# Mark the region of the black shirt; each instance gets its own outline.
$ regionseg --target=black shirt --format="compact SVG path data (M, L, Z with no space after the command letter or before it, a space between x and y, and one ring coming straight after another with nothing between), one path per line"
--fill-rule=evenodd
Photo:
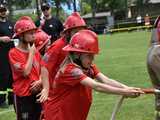
M46 19L44 25L42 25L42 30L46 32L47 34L52 36L51 40L52 42L58 39L60 35L60 32L63 31L63 26L60 20L52 16L52 18L47 20Z
M12 41L13 42L3 43L5 42L0 42L0 81L1 79L1 78L7 75L9 76L11 73L9 62L8 53L10 49L14 47L14 42ZM5 22L1 22L0 20L0 37L5 36L7 36L12 37L13 33L13 24L9 21L8 20Z

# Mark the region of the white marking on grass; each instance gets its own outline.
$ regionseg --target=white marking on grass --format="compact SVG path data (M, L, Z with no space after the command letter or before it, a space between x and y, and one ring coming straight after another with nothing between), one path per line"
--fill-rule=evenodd
M11 109L9 110L2 111L1 110L0 115L10 112L13 112L15 110Z

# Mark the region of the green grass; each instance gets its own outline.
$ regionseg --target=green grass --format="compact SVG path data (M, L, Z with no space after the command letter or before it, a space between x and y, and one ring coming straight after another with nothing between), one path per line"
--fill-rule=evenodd
M96 62L101 71L111 78L112 78L130 86L145 87L151 87L149 77L147 73L146 66L146 57L150 39L151 33L142 31L142 32L120 33L111 35L103 36L99 36L100 40L99 40L101 51L99 56L97 57ZM120 111L117 115L117 119L115 120L150 120L154 119L154 96L150 95L144 95L140 97L133 99L126 99L124 102ZM113 108L119 97L116 96L103 94L95 92L92 107L90 111L90 113L88 117L88 120L108 120L110 119Z
M123 33L119 33L111 35L103 35L99 36L100 52L95 61L100 70L109 77L119 81L130 86L145 87L151 87L151 85L148 74L147 75L146 64L146 57L149 44L148 45L150 38L151 34L152 33L143 31L137 32ZM143 95L138 98L132 99L125 99L120 111L117 115L116 120L153 120L154 118L154 96L152 95ZM120 96L109 95L96 92L94 92L93 101L91 109L88 118L88 120L109 120L114 106L117 101L119 97ZM8 112L10 113L0 114L0 120L15 120L15 116L14 112ZM0 109L0 112L4 110L5 109Z

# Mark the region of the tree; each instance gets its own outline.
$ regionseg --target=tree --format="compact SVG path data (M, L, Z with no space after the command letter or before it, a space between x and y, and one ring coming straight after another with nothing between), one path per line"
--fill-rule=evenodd
M80 2L81 6L80 4L81 10L81 14L83 15L87 13L90 13L91 11L91 5L85 2L84 2L81 0Z
M84 2L90 5L91 6L92 18L92 24L96 23L95 22L95 17L97 5L97 0L81 0L81 5L83 5L82 2ZM81 8L82 8L82 7L81 6Z
M112 15L114 15L114 11L117 10L122 10L123 8L123 10L127 8L126 4L127 2L127 0L81 0L81 2L84 2L90 5L91 6L93 17L96 11L97 12L101 12L110 10Z
M7 2L8 8L10 12L9 13L9 18L12 19L13 17L13 8L12 10L13 6L17 6L15 7L18 8L23 9L31 5L32 1L33 0L7 0Z
M54 0L56 8L56 16L59 17L59 11L61 8L61 4L62 4L66 3L68 6L69 8L72 1L70 0Z
M76 3L77 5L77 0L66 0L66 2L65 2L67 5L69 9L73 9L71 7L73 6L74 13L75 12L77 11L77 7ZM63 1L63 3L64 3L64 2Z
M38 18L40 18L41 14L39 6L40 6L40 0L36 0L36 4L37 14Z
M74 12L78 11L77 10L76 5L76 0L73 0L73 4Z
M141 12L143 9L144 5L149 3L150 0L137 0L134 2L136 5L138 10L138 14L141 14Z
M54 3L55 1L56 11L56 16L59 17L59 13L61 0L55 0Z

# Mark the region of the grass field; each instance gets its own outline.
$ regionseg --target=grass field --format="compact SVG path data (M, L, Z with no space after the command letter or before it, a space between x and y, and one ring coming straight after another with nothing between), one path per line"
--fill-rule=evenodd
M148 74L147 75L146 64L146 57L149 44L148 45L150 38L151 34L152 33L143 31L139 31L137 32L123 33L119 33L111 35L103 35L99 36L99 42L101 51L100 52L95 61L100 70L105 74L111 78L115 79L130 86L145 87L151 87L151 85ZM152 95L143 95L138 98L132 99L125 99L120 111L117 115L116 120L153 120L154 118L154 96ZM93 102L88 118L88 120L109 120L114 106L117 101L119 97L120 96L108 95L96 92L94 92L93 101ZM0 109L0 120L15 120L15 116L14 112L11 112L3 113L1 112L9 109Z

